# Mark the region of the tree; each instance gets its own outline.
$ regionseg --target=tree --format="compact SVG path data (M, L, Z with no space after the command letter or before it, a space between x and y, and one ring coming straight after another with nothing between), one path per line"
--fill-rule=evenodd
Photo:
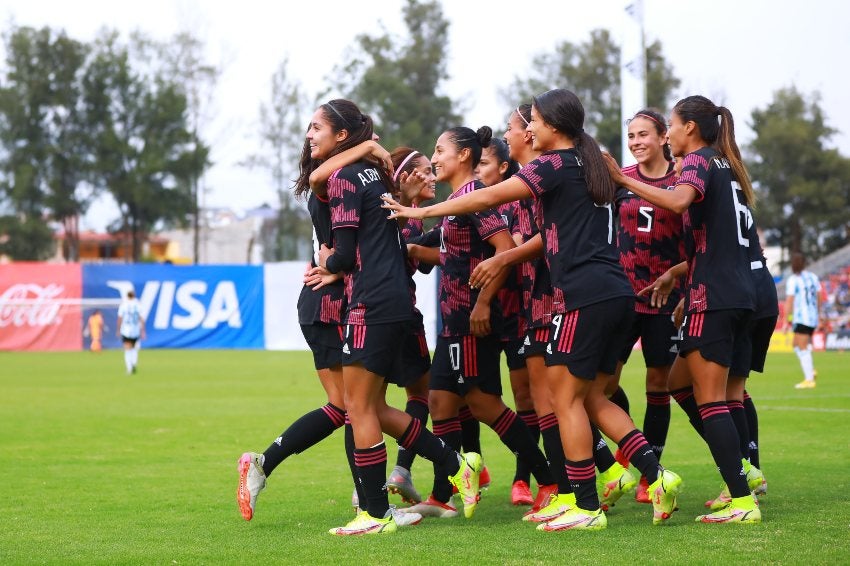
M118 229L130 235L132 260L139 261L143 239L156 225L185 225L187 216L193 210L191 180L202 174L208 150L193 137L187 126L187 99L181 87L164 72L153 45L143 36L133 35L128 45L119 44L117 33L106 31L95 42L93 59L84 78L86 105L90 116L95 154L92 179L97 186L110 192L118 204L122 217Z
M85 183L90 156L84 107L81 103L81 78L89 48L85 45L49 28L36 29L24 27L13 28L7 36L6 47L8 69L0 90L0 142L5 150L0 158L1 188L15 213L6 220L7 229L20 235L29 234L33 237L26 246L17 246L11 256L16 259L40 259L52 254L53 239L41 237L50 230L36 227L50 217L63 224L65 233L65 257L75 261L78 257L78 217L87 210L93 196Z
M509 87L500 93L508 108L524 102L530 102L532 97L553 88L566 88L576 93L585 107L585 127L617 160L621 160L621 146L622 126L620 122L620 48L613 40L608 30L600 29L591 32L590 38L587 42L575 45L567 41L557 44L553 51L542 53L534 57L529 68L533 70L528 77L517 77ZM648 104L664 110L669 106L669 99L680 83L663 56L661 43L656 40L646 48Z
M284 261L308 258L312 239L312 224L306 209L296 202L290 190L291 180L297 178L297 170L306 127L305 112L308 102L299 82L290 78L288 72L288 60L284 59L272 77L271 97L268 104L262 103L260 107L260 137L263 151L246 159L243 164L249 167L258 167L268 171L279 200L279 208L275 222L271 225L266 224L261 231L265 261Z
M749 170L755 182L760 199L757 211L760 224L777 235L782 246L792 252L805 252L809 257L816 258L848 243L848 220L850 213L850 160L840 155L836 149L827 147L827 142L837 132L828 125L817 93L807 97L792 86L775 92L772 102L762 109L752 111L752 128L756 136L748 148Z
M440 2L436 0L406 0L403 9L403 19L408 33L406 38L393 37L386 33L373 36L364 33L355 39L355 47L347 62L336 68L330 80L344 96L356 102L363 112L371 115L383 145L389 149L403 144L428 153L441 133L450 128L461 124L461 113L455 102L441 93L442 83L447 79L446 62L449 22L444 16Z

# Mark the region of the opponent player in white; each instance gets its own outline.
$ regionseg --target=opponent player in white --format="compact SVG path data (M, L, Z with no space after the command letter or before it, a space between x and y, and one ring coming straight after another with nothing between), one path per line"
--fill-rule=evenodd
M817 276L813 273L804 269L805 265L805 257L799 253L794 253L791 259L792 275L788 278L786 286L786 300L785 311L787 315L786 329L790 326L794 334L793 339L793 346L802 368L805 380L795 385L797 389L815 388L816 384L815 379L817 374L813 363L811 337L818 325L819 311L820 282Z
M124 357L127 374L135 374L138 361L138 352L137 343L145 337L145 321L141 314L140 304L135 295L134 291L130 290L118 308L117 335L122 339L124 351Z

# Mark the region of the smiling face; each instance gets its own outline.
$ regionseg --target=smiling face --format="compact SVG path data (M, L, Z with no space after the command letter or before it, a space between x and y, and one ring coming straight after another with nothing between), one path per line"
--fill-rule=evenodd
M435 150L431 160L437 181L442 182L449 182L455 175L464 170L468 165L470 159L468 150L464 150L458 151L457 145L452 141L450 132L444 132L438 139L435 145Z
M509 164L506 162L500 162L492 145L483 149L481 158L478 165L474 171L475 178L481 181L484 185L489 186L494 185L502 181Z
M656 125L648 118L638 116L630 121L628 127L628 148L638 163L645 165L654 163L663 158L663 147L666 142L666 136L658 133Z
M535 106L532 106L531 113L531 121L527 128L530 132L532 137L532 150L543 152L552 148L556 139L556 130L545 122Z
M676 157L682 157L687 154L688 138L688 133L686 130L685 124L680 116L674 110L671 114L667 133L672 154Z
M312 118L306 135L310 148L310 158L320 160L326 159L339 143L347 137L348 133L345 129L335 133L331 124L327 119L323 109L317 109Z
M414 161L414 167L413 171L420 173L426 178L426 184L414 200L414 201L418 203L435 198L436 179L430 162L426 156L419 156Z
M504 134L504 138L509 147L509 156L518 162L524 147L529 144L530 138L526 124L516 111L512 111L508 119L506 130Z

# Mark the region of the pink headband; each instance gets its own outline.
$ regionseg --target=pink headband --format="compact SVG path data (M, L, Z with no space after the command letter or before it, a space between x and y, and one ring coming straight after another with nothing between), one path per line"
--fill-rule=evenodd
M530 125L529 121L525 119L520 110L518 106L516 109L516 112L521 119L527 126Z
M662 131L667 131L667 127L656 119L650 115L643 113L638 113L634 116L637 117L644 117L649 119L654 122L660 126Z
M408 154L397 168L393 176L393 182L397 182L399 176L401 172L404 167L414 156L419 155L419 151L414 150Z

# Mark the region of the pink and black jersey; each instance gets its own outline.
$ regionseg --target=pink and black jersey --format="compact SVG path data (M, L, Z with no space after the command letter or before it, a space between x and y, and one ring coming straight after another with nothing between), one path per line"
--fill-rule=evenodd
M685 259L681 215L656 206L621 186L617 191L615 200L619 219L617 242L620 261L636 294L654 282L670 268ZM678 284L673 290L666 305L660 309L650 306L648 296L638 297L635 304L635 312L649 314L670 314L678 303L682 294L682 287ZM638 164L623 168L623 174L658 188L671 189L676 180L672 163L665 176L655 179L646 177L640 173Z
M548 328L551 323L553 308L553 295L548 266L545 258L539 258L518 264L521 277L522 299L521 331L526 333L528 329L537 328ZM532 198L518 201L518 223L524 243L540 233L540 226L542 222L542 212L540 208L540 202Z
M486 211L443 218L439 226L441 268L439 286L440 307L443 324L441 335L445 337L470 335L469 319L472 308L477 301L479 290L470 288L469 281L471 273L480 262L494 255L494 247L485 241L508 228L497 210ZM498 298L494 298L491 304L491 329L495 335L501 331L501 319ZM456 198L484 186L480 181L471 181L454 192L448 199Z
M728 309L755 309L755 293L750 264L748 231L752 223L752 217L740 186L734 177L728 161L713 148L705 147L685 156L680 177L676 184L692 186L699 194L683 215L685 246L689 267L686 285L686 313Z
M503 286L498 293L499 302L503 319L503 324L501 334L502 340L508 340L519 338L524 335L524 329L520 323L521 301L521 266L511 267ZM501 204L497 209L509 231L512 237L516 235L521 235L519 205L517 201Z
M580 156L576 150L570 149L546 152L521 169L517 175L529 188L533 196L540 201L542 212L541 230L545 255L551 274L554 298L553 307L555 313L572 311L582 307L617 297L634 297L632 287L620 264L614 240L613 205L598 206L594 203L588 191Z
M381 195L389 191L375 166L365 162L359 162L335 171L328 180L332 226L333 230L356 229L356 261L351 270L345 274L345 290L348 303L345 323L355 325L380 324L410 320L413 314L405 267L406 252L397 221L388 219L382 204Z
M308 325L317 323L334 324L342 324L345 308L345 290L343 281L339 280L315 291L305 285L300 293L297 305L299 324ZM313 227L313 255L310 262L313 267L318 267L318 253L320 246L324 243L329 249L333 247L331 224L331 213L328 199L323 199L310 192L307 204Z

